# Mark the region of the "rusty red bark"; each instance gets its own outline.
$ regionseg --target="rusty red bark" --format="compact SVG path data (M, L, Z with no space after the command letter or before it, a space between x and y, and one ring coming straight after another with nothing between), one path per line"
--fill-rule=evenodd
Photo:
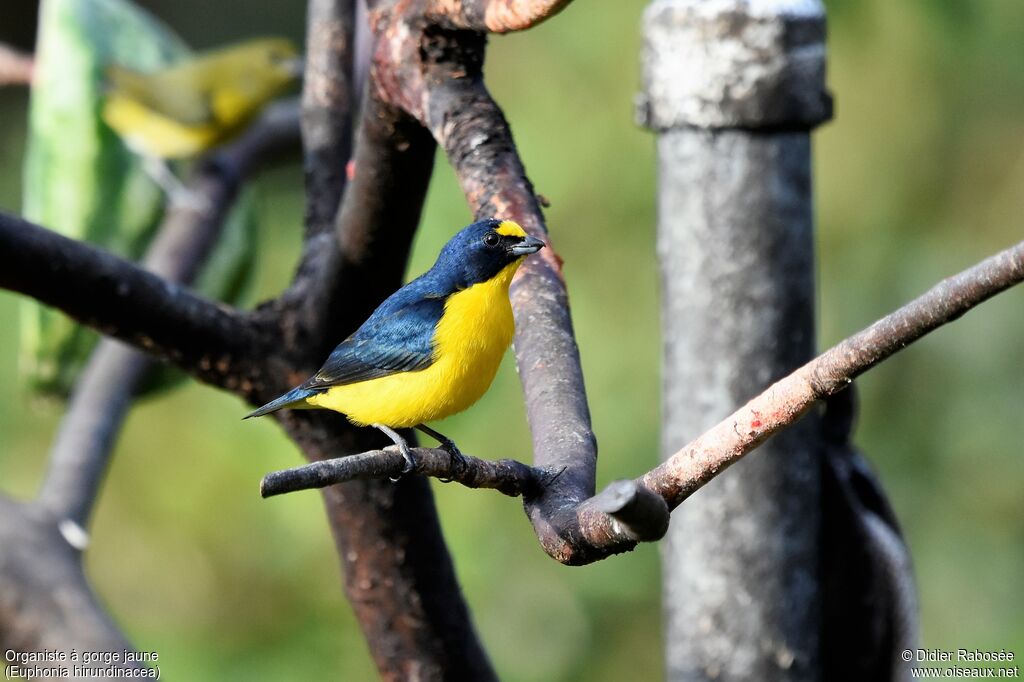
M426 11L427 16L454 28L501 33L524 30L530 28L555 15L567 6L572 0L431 0Z

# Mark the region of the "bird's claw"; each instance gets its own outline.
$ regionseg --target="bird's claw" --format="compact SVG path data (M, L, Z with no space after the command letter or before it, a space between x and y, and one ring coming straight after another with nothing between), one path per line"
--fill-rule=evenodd
M402 470L401 475L406 475L414 470L416 464L410 450L407 445L400 448L405 463Z
M403 469L398 476L388 477L391 481L396 483L408 474L414 471L416 463L408 446L405 442L395 443L403 457L404 461Z
M443 483L450 483L462 473L468 466L468 461L452 440L447 438L439 442L442 449L449 453L450 461L449 469L451 476L437 479Z
M378 424L371 425L381 431L391 439L402 455L404 460L404 465L402 470L398 476L393 477L389 477L392 482L398 482L401 478L415 470L416 463L406 441L394 430L384 425Z

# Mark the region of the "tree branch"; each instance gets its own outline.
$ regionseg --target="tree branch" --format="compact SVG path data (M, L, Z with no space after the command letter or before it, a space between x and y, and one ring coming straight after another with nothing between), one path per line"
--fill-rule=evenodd
M287 345L319 362L340 339L348 335L401 281L432 169L434 144L414 121L371 95L363 104L353 158L351 118L360 96L354 88L364 81L370 55L354 54L355 47L369 53L374 49L376 36L367 36L368 26L356 22L353 0L314 0L310 7L310 38L303 98L303 123L307 162L307 224L302 257L291 284L275 305ZM354 284L367 294L363 297L351 297ZM386 252L390 257L375 258ZM353 74L353 61L359 70Z
M427 105L423 108L428 124L445 150L476 216L498 216L518 221L528 232L546 240L549 246L522 264L509 290L516 321L514 348L533 440L534 465L543 469L560 470L561 474L537 494L525 500L526 510L545 550L554 557L561 552L560 527L570 510L595 493L597 446L592 429L581 367L569 310L568 297L561 271L561 261L550 242L537 198L519 157L506 119L484 86L480 71L482 46L463 34L440 34L433 37L434 52L440 60L428 64Z
M452 561L445 545L429 484L423 477L405 477L396 484L388 480L355 480L322 489L327 516L344 570L345 590L383 679L444 679L493 680L497 678L476 635L466 602L458 586ZM386 439L373 429L355 429L340 415L318 411L292 411L281 413L281 422L291 438L300 445L306 457L314 461L345 457L361 449L381 447Z
M409 473L451 480L471 488L490 488L512 497L529 494L546 478L551 478L553 474L533 468L513 460L492 461L466 456L462 460L454 459L446 450L426 448L412 448L411 452L415 461L414 469ZM306 489L319 488L351 480L374 478L397 478L403 474L406 463L400 452L389 448L346 457L314 462L306 465L269 474L262 479L260 487L261 496L265 498Z
M695 491L774 434L797 421L816 402L843 390L858 376L935 329L962 316L973 307L1024 280L1024 241L938 284L918 298L833 347L779 381L646 474L630 482L638 490L632 494L618 481L603 492L534 522L542 543L558 561L575 565L589 563L632 549L640 540L657 539L667 525L667 514ZM357 467L329 464L325 470L365 476L393 476L401 470L401 457L390 451L367 453L367 459L382 458L381 462L360 461ZM416 450L417 457L429 458L431 464L422 466L422 473L461 482L459 470L442 450ZM645 512L624 514L632 522L624 525L621 510L611 503L624 496L656 497L664 501L663 507L642 501ZM514 481L502 484L511 489L518 485L528 495L537 470L520 464L507 470ZM556 487L564 472L542 482L542 490ZM312 473L283 475L286 481ZM319 485L306 478L304 484Z
M37 501L62 523L71 522L79 529L85 529L97 499L116 439L138 387L153 363L151 358L142 352L115 340L104 338L94 348L75 386L50 452L48 467Z
M302 253L291 286L282 295L275 310L289 345L300 347L323 343L321 330L313 323L330 316L321 314L325 303L321 283L336 276L341 259L333 229L341 200L347 183L346 166L352 154L352 121L358 98L353 86L355 0L311 0L308 5L306 62L302 98L302 130L306 187L305 228Z
M1024 241L936 285L923 295L831 348L767 389L713 428L683 448L641 479L645 486L660 494L672 509L715 475L775 433L795 421L817 401L844 389L858 376L933 330L960 317L976 305L1024 280Z
M401 284L416 227L418 223L432 170L435 145L430 135L414 121L371 96L365 102L355 149L354 176L345 192L331 231L308 235L305 250L311 256L304 260L288 290L283 293L279 301L286 344L306 354L318 366L338 341L352 332L382 300ZM352 297L354 287L359 289L361 296Z
M135 650L103 609L85 577L79 549L72 546L59 531L57 520L38 504L16 502L0 494L0 633L0 649L22 651L63 651L118 652L122 654L121 662L113 665L121 669L138 669L141 664L123 662L123 652ZM73 662L55 663L72 671ZM105 668L100 661L84 667Z
M449 28L464 29L497 33L503 33L528 29L555 15L567 6L572 0L430 0L426 13L429 18Z
M329 232L333 226L346 183L345 167L351 156L352 146L352 122L359 95L353 88L353 66L356 0L310 0L307 14L307 53L302 96L302 133L305 151L306 203L305 227L307 232L303 262L310 256L311 236Z
M170 283L132 263L90 245L67 238L12 215L0 212L0 287L28 295L61 310L74 319L103 333L129 342L173 363L211 383L223 385L237 372L236 362L253 354L252 341L244 316L231 309L202 298L180 286Z

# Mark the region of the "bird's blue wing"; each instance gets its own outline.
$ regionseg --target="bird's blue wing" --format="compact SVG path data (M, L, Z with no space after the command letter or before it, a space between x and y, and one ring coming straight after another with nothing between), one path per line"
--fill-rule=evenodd
M420 370L433 364L433 338L436 325L443 313L445 298L441 296L420 297L404 296L387 300L360 328L333 351L323 366L303 387L314 389L354 383L387 376L394 373Z

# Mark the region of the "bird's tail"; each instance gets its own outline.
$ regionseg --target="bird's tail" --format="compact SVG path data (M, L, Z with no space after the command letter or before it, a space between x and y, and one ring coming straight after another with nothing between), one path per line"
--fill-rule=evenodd
M296 406L305 403L305 399L319 391L307 388L298 387L255 410L244 417L244 419L263 416L281 409Z

